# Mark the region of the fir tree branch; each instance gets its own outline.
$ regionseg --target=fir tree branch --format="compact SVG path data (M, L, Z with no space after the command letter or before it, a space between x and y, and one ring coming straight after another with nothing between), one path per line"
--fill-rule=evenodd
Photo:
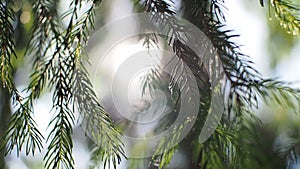
M120 132L114 127L110 118L98 101L95 93L94 93L92 85L85 70L84 63L86 62L85 58L81 56L82 47L86 44L89 36L90 30L94 28L94 23L95 9L97 1L91 1L91 5L85 13L79 18L76 13L80 8L80 2L75 1L73 11L71 15L70 23L67 28L66 33L63 44L70 44L70 51L73 56L74 54L74 59L76 62L74 69L72 92L73 95L74 107L76 104L81 116L86 125L84 127L87 133L92 133L91 136L93 140L97 141L98 148L97 152L101 152L100 154L96 152L96 155L102 155L98 159L104 162L104 166L110 166L112 162L115 169L118 163L120 163L121 158L124 154L123 145L120 139ZM75 45L74 49L71 48L71 45ZM97 159L97 156L92 158Z
M10 5L7 0L6 2L1 2L0 5L0 35L0 48L1 46L0 54L1 58L0 59L0 66L1 78L2 86L8 89L12 96L12 94L17 91L16 90L13 76L14 70L12 63L12 57L16 57L17 56L15 52L14 33L12 23L14 20L14 15L12 11L9 6Z
M83 126L86 132L91 134L89 135L97 144L95 152L92 157L93 161L94 162L98 160L104 162L104 167L108 166L109 168L112 162L114 168L116 168L116 165L120 163L121 157L125 157L122 140L120 140L121 134L114 126L110 118L98 101L96 95L92 89L92 85L86 73L79 69L76 72L76 79L74 84L75 102L84 121Z
M45 166L47 169L52 168L67 168L74 169L74 160L72 154L73 143L71 135L73 131L74 118L74 113L70 107L71 103L72 93L72 83L75 65L75 60L74 55L67 52L69 51L64 49L65 53L59 50L62 48L58 48L53 57L57 57L57 61L54 66L55 67L54 72L55 76L50 80L55 87L55 88L52 100L53 102L53 108L56 112L55 117L51 121L49 125L52 127L50 134L48 137L47 141L50 141L47 152L44 158L46 162L45 161Z
M99 102L93 89L92 84L89 79L88 74L85 69L84 63L86 62L85 58L81 56L82 47L86 44L90 32L94 27L95 8L98 1L92 1L90 8L84 13L76 24L74 24L72 31L71 31L73 35L76 35L75 40L76 38L78 42L74 52L76 53L77 57L77 64L76 69L73 89L74 97L74 101L78 108L81 116L84 122L83 126L87 133L92 133L91 136L96 142L97 146L94 146L98 149L92 155L93 163L97 159L104 162L104 167L108 166L110 168L111 163L115 169L118 163L120 163L121 157L125 157L122 140L120 140L121 134L114 126L109 116Z
M189 81L192 79L186 75L190 75L184 71L182 71L183 67L180 61L174 68L171 75L173 78L170 82L171 87L175 89L175 84L180 85L181 90L182 88L181 94L186 94L190 92L194 92L199 90L205 93L209 92L210 90L201 89L204 85L207 80L207 75L205 75L203 68L200 63L204 62L199 59L192 50L184 44L183 36L185 36L185 32L186 30L182 24L181 26L174 16L175 12L169 7L172 6L163 1L145 1L144 7L147 12L153 12L153 22L162 25L168 25L167 27L169 30L169 36L167 40L169 45L171 46L176 57L180 58L191 70L193 74L197 79L198 87L196 88L189 86L187 86ZM170 161L175 149L173 147L170 154L168 149L172 148L168 146L168 141L172 140L176 140L181 133L180 129L184 128L185 124L182 124L182 126L178 126L174 128L172 134L163 139L160 143L157 148L157 152L162 152L164 153L160 156L152 159L152 164L156 164L159 168L163 168L167 167ZM151 82L156 82L155 78L159 78L159 76L152 76L158 73L151 73L148 75ZM193 102L194 100L190 100ZM188 122L189 120L185 121Z
M224 69L231 85L230 96L230 100L228 101L230 108L229 120L232 126L229 132L234 132L235 128L240 128L241 123L246 117L250 116L252 120L255 119L249 110L258 106L258 97L261 97L266 103L270 100L276 100L277 104L285 107L285 108L289 107L298 113L299 109L299 91L288 87L286 83L279 82L273 79L263 79L259 73L252 67L252 62L243 54L239 52L239 46L229 40L238 35L227 35L232 31L223 31L219 30L223 27L218 21L213 21L205 16L211 12L203 10L207 8L204 7L202 12L198 11L199 22L194 23L209 37L214 45L218 49L218 53L223 63ZM224 149L219 153L225 155L225 159L222 157L220 161L235 159L248 156L246 151L244 154L236 154L237 150L243 149L240 144L230 141L230 145L235 145L233 150ZM211 138L222 143L219 145L226 145L226 140L221 139L229 134L217 132L217 134L221 136ZM234 160L230 162L233 166L239 166L243 165L243 161ZM204 164L204 168L209 167L206 165L212 165L215 163L202 161L201 164ZM215 143L207 141L209 145L214 147ZM218 168L224 166L220 164L219 166L213 166L210 168ZM234 107L238 107L239 110L243 109L243 111L236 111ZM228 122L226 122L224 126L228 126ZM195 17L195 12L191 16ZM213 150L219 149L217 146ZM209 157L206 159L210 159L214 157ZM208 145L203 147L209 147ZM236 168L242 168L241 166Z
M5 136L4 141L4 145L2 146L6 145L6 155L10 153L11 153L15 146L16 146L17 150L17 154L19 155L23 148L23 146L25 146L26 154L27 155L31 153L34 155L36 149L40 150L41 151L43 147L42 144L44 138L37 128L34 120L32 116L32 111L33 107L31 101L27 99L24 103L20 104L17 105L21 106L16 110L10 119L8 126L4 135Z
M17 57L15 51L14 36L14 32L12 24L14 20L14 15L10 7L11 4L8 1L0 3L0 23L1 27L0 32L0 38L1 48L0 53L1 57L0 62L1 79L3 87L7 87L8 88L13 99L13 103L17 110L12 116L9 122L8 127L4 135L2 147L3 149L6 145L6 154L10 154L16 145L17 149L18 156L24 145L25 147L27 156L31 152L33 155L37 147L40 152L42 148L42 143L43 137L36 127L36 124L32 116L33 112L33 108L31 100L26 99L21 96L15 86L13 75L14 71L12 61L12 57Z
M229 119L236 121L231 125L239 126L239 121L244 117L246 113L240 115L241 111L233 111L232 106L237 103L236 99L238 98L239 102L243 102L246 107L253 108L258 107L258 97L263 97L264 101L268 101L275 97L276 102L281 105L293 109L298 112L300 107L296 105L300 102L299 97L299 91L289 87L285 84L272 79L263 79L257 70L255 70L252 65L253 64L247 56L239 52L239 46L232 42L231 43L231 38L238 36L236 35L230 35L231 30L222 30L223 26L219 17L222 16L222 11L220 6L217 11L213 8L216 4L222 6L222 2L214 1L210 4L204 1L198 1L186 0L184 4L188 14L185 16L203 31L209 38L215 47L216 47L228 80L231 86L228 104L229 104L230 111L228 115ZM224 156L218 160L223 162L228 154L228 149L223 149L216 153L214 158L218 158ZM186 62L192 70L199 71L199 65L195 65L196 61L192 59L188 59L184 61ZM168 10L154 9L156 5L147 5L152 7L146 11L165 12L168 14L172 15L175 13L168 13ZM221 132L219 137L214 134L212 140L223 143L220 137L225 137L226 133ZM168 24L167 20L172 17L167 17L164 21L163 19L156 21L159 23ZM210 142L209 145L214 147L215 142ZM230 160L231 159L237 154L231 154ZM187 59L194 54L189 53ZM214 167L219 167L223 166L220 162L218 166ZM175 36L176 41L176 34L171 34L171 36ZM177 49L182 48L182 43ZM175 43L171 43L174 49ZM238 148L239 144L235 144L236 148ZM250 114L252 112L244 110ZM199 79L203 78L203 74ZM207 164L204 160L203 164ZM229 143L231 148L232 143Z
M86 74L83 61L85 61L80 55L82 46L87 42L90 29L94 29L94 18L95 8L97 1L88 1L91 5L85 13L79 18L78 13L82 7L81 1L77 0L71 3L71 9L66 12L63 17L70 16L70 21L65 31L60 31L61 28L58 27L56 9L47 1L40 0L36 4L36 9L40 24L36 28L35 32L31 41L31 53L35 53L37 57L34 66L35 71L32 76L32 81L27 89L32 91L30 98L33 99L38 98L47 81L49 82L49 87L54 89L53 102L53 109L56 110L56 115L52 120L50 124L53 128L47 140L52 140L48 146L48 150L44 158L46 162L45 165L46 168L55 168L59 167L74 168L74 160L72 156L72 150L73 144L71 136L74 120L74 111L75 105L78 105L79 111L84 118L92 116L98 116L96 124L107 130L98 130L100 136L104 131L108 137L104 140L108 141L108 147L100 144L99 149L102 153L105 163L116 162L120 163L120 156L125 156L121 146L121 142L115 134L119 134L111 123L110 119L98 102L88 78ZM78 95L76 87L86 87L87 83L90 90L84 89ZM83 96L91 96L89 100L79 100ZM49 47L44 46L55 46L55 50L53 53ZM85 103L93 104L87 108ZM78 81L78 78L85 81ZM85 79L82 79L81 76L86 77ZM110 141L115 139L115 143ZM42 50L35 50L38 48ZM50 54L50 57L46 56ZM84 107L87 109L82 109Z
M299 18L300 14L299 12L300 8L292 3L290 0L270 0L270 3L273 8L274 8L275 12L275 18L279 20L280 24L283 28L287 30L288 33L290 33L295 36L300 34L300 20Z
M224 4L226 2L223 0L211 0L210 10L212 15L211 14L211 18L215 19L218 23L221 23L225 21L225 16L223 11L227 9Z
M31 76L31 82L26 90L31 92L28 98L32 100L37 99L40 95L44 88L47 83L47 80L51 79L53 75L52 68L52 64L54 57L50 55L52 54L51 49L52 46L59 43L60 39L60 33L57 21L58 18L56 8L56 1L40 0L33 5L36 12L35 14L37 19L36 21L36 27L34 27L33 34L28 47L26 53L31 55L34 57L33 68L34 71Z

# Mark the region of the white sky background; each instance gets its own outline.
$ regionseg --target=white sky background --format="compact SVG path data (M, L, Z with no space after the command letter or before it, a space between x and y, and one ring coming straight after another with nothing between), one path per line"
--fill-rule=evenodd
M255 63L255 67L265 76L270 77L280 77L280 79L288 81L299 81L300 63L300 56L299 58L300 48L299 44L292 52L292 56L287 58L280 63L275 72L270 71L268 65L268 52L266 51L267 27L266 20L264 14L268 10L267 7L261 8L258 0L255 1L257 10L255 11L249 11L241 0L227 0L226 5L229 10L225 12L227 21L226 23L228 29L233 29L235 33L242 35L233 40L244 46L241 47L242 52L250 56ZM52 105L48 106L51 100L51 95L46 94L36 103L35 112L35 117L39 127L45 135L46 128L50 117L49 113ZM130 5L127 4L128 0L114 0L114 8L109 16L110 19L115 19L131 13L132 9ZM89 156L87 149L79 146L75 144L74 154L76 161L76 169L85 169L87 165ZM12 169L18 168L19 169L28 169L21 159L12 155L7 157L9 166ZM42 159L42 156L38 157L38 159ZM299 82L296 86L300 87Z
M226 24L228 29L233 30L235 34L239 34L240 36L232 39L240 45L242 45L241 48L242 53L243 53L251 57L251 58L255 63L254 67L255 67L264 74L267 75L269 74L268 60L268 56L265 45L267 36L268 34L267 25L264 18L265 17L263 12L268 8L261 8L259 4L258 0L257 0L256 4L257 11L249 11L249 7L248 10L242 0L228 0L224 3L228 9L225 13L226 17Z
M269 56L267 49L266 43L277 43L275 42L267 42L268 31L267 22L275 22L274 18L272 21L266 19L265 13L269 12L268 11L268 5L265 1L265 7L261 7L258 0L253 2L256 9L249 10L250 7L248 7L240 0L227 0L225 4L229 10L226 13L227 25L229 29L233 29L237 33L242 36L233 39L241 45L243 45L241 49L243 53L250 56L254 62L257 69L261 72L264 77L270 77L272 78L277 77L281 80L289 82L295 82L292 87L300 87L300 78L299 74L300 70L299 63L300 65L300 59L299 55L300 51L300 42L292 51L291 56L284 59L279 63L275 70L270 70L269 63Z

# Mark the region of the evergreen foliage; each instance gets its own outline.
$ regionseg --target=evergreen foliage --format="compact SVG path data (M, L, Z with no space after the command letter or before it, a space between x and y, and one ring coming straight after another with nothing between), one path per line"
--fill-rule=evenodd
M191 164L190 168L210 168L214 169L233 168L258 168L273 167L266 164L274 163L269 161L254 147L265 142L259 139L266 131L262 131L263 125L253 112L258 111L259 99L268 104L277 104L296 113L300 113L300 90L290 88L289 84L275 79L266 79L254 68L251 59L246 55L240 52L239 45L231 41L232 37L237 37L233 30L224 30L225 18L224 11L231 8L225 6L224 0L182 0L180 11L176 10L172 1L162 0L133 0L135 10L164 15L158 18L153 18L153 22L169 25L172 29L168 38L158 37L154 34L143 35L144 45L149 48L158 44L159 39L164 39L177 57L181 59L191 70L197 81L197 89L189 86L184 86L184 92L192 92L198 90L205 99L201 100L198 117L193 128L186 138L175 147L170 150L165 143L180 135L183 124L174 128L170 140L163 140L158 146L156 151L162 151L163 154L155 156L148 160L131 160L131 168L145 166L152 168L167 168L175 152L182 147L186 147L190 150ZM27 155L43 151L43 141L47 141L48 145L44 159L44 164L46 169L62 168L73 169L75 161L72 154L73 146L72 134L74 125L78 120L74 112L80 112L80 118L86 119L83 127L98 141L92 152L91 168L96 168L101 160L106 168L116 168L122 158L126 159L124 152L124 145L120 138L122 134L113 122L97 98L85 66L89 59L81 53L94 27L97 6L101 5L100 0L72 0L68 10L62 16L58 15L58 2L54 0L25 1L33 8L34 21L31 38L26 49L24 56L32 58L32 73L30 77L30 82L26 89L27 95L23 97L15 86L14 73L18 66L12 61L21 57L17 51L14 26L16 13L13 9L17 1L0 0L0 73L1 85L9 91L15 111L10 119L2 141L2 149L9 155L15 148L19 154L24 149ZM177 23L175 16L178 12L182 17L197 26L211 41L222 63L229 89L228 111L222 117L221 122L210 139L203 143L198 141L202 126L209 111L211 88L208 76L200 58L194 59L196 54L185 44L181 41L180 32L184 32ZM269 10L274 13L279 25L295 36L300 34L299 7L291 0L270 0L268 4ZM49 123L50 135L45 138L40 132L33 118L34 109L33 102L39 99L42 93L49 89L52 93L52 110L53 118ZM297 149L299 143L299 136L291 134L291 143L286 146L279 145L277 149L269 147L268 151L280 156L285 168L292 168L297 162L299 153ZM148 87L160 83L161 74L154 70L143 80ZM171 88L175 89L177 84L189 79L185 72L181 72L181 79L174 79L170 83ZM179 65L173 69L172 74L178 74L181 67ZM176 101L181 94L175 93L174 105L178 106ZM265 1L261 0L257 2L263 7L267 5ZM67 27L61 25L63 19L68 21ZM149 81L155 81L150 85Z

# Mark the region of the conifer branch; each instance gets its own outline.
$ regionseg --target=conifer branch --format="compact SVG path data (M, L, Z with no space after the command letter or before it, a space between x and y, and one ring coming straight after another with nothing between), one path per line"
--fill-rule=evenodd
M2 149L6 148L6 154L11 153L15 146L17 149L18 156L19 155L24 145L25 147L27 156L30 153L34 154L36 147L40 152L42 148L42 143L43 137L36 127L36 124L32 116L33 112L33 108L31 100L26 99L21 96L16 88L13 75L14 71L12 61L13 57L17 57L15 52L14 33L12 23L14 20L14 15L11 9L11 5L8 1L0 3L0 23L1 27L0 32L0 38L1 48L0 53L1 57L0 62L1 80L3 87L7 87L13 99L13 106L17 109L12 116L9 122L8 127L3 137L3 144L1 145Z
M253 112L258 110L259 98L266 104L274 102L286 109L300 113L300 90L291 88L288 83L282 82L275 79L264 79L257 70L253 68L253 63L249 57L240 52L239 45L231 40L238 35L224 29L224 12L226 8L223 0L185 0L181 1L182 17L196 25L211 41L222 63L211 62L212 67L206 68L203 61L185 43L186 33L187 29L179 23L175 16L177 12L172 1L162 0L134 0L139 9L150 13L153 25L169 28L167 37L154 34L143 35L145 47L149 50L151 46L159 48L161 42L166 42L180 60L173 68L171 74L172 78L168 84L168 89L171 94L171 106L180 107L178 100L185 94L199 91L202 98L199 104L189 98L187 102L199 105L199 112L194 127L183 141L175 147L171 147L174 140L183 134L182 130L191 119L186 119L185 123L172 127L172 132L162 140L156 148L157 153L164 152L160 155L152 157L151 166L161 168L167 168L178 146L192 143L192 167L209 168L245 168L248 164L249 160L253 161L252 169L260 165L248 144L257 144L257 133L260 122ZM53 92L52 103L52 112L54 116L49 124L50 134L47 138L48 148L44 157L45 165L47 169L61 168L74 169L75 162L72 154L73 144L72 136L74 124L77 120L74 114L77 110L83 122L82 126L89 135L96 143L92 151L92 168L103 162L104 166L116 168L125 155L121 138L122 134L115 126L104 108L98 100L85 65L88 60L82 53L83 48L87 43L89 35L94 28L95 10L100 0L72 0L68 11L62 16L57 16L57 0L38 0L34 2L34 30L25 55L33 58L33 72L30 78L30 83L27 88L28 96L23 97L16 87L14 76L15 69L14 60L16 56L14 23L15 13L12 9L12 3L7 0L0 2L0 77L1 85L9 90L15 111L10 120L3 140L7 155L16 149L18 156L24 149L26 154L35 154L36 150L41 151L44 138L37 128L33 114L33 101L39 98L47 87ZM212 99L211 95L213 91L209 78L210 68L217 71L224 69L229 96L228 104L229 112L224 114L217 129L205 143L200 143L198 139L207 116L210 110ZM282 27L294 35L299 35L299 9L291 0L269 0L270 5ZM299 157L297 150L298 136L290 135L290 144L274 150L288 161L285 166L292 168ZM145 94L146 89L153 89L161 85L163 75L159 68L150 70L144 79L142 93ZM60 21L65 18L70 19L66 27L61 26ZM191 86L188 82L196 77L197 86ZM191 70L193 77L184 69L183 62ZM160 123L166 123L163 118ZM140 162L137 166L144 166ZM265 4L260 0L261 6ZM178 92L179 85L182 90Z
M231 41L232 38L239 35L230 35L231 30L221 30L224 26L221 22L225 20L222 9L226 9L223 5L224 1L211 1L211 3L207 3L206 1L197 1L185 0L184 3L187 12L186 19L194 21L194 24L200 28L208 37L216 48L224 69L227 78L231 87L228 104L230 110L228 115L229 121L234 120L237 128L240 124L239 121L245 116L249 116L250 111L244 110L247 113L240 114L242 111L235 111L232 109L238 102L242 102L244 106L250 109L258 107L258 97L262 97L266 103L274 97L277 103L285 107L289 107L297 112L299 111L299 106L296 105L300 102L299 97L299 91L289 87L285 84L272 79L263 79L257 70L253 68L253 62L245 55L239 52L239 46ZM187 55L186 53L187 59L183 61L191 68L195 76L200 78L198 79L204 82L203 75L197 76L196 72L200 70L200 65L194 63L202 63L189 58L193 58L193 52L189 52ZM215 141L221 142L221 145L229 145L231 148L233 143L219 138L226 136L231 130L225 133L221 132L214 133L214 140L212 137L212 142L208 141L209 146L216 146ZM175 14L169 9L167 4L164 9L156 9L157 5L148 5L144 5L146 11L162 12L171 15ZM171 34L174 38L174 42L169 44L173 47L175 54L180 57L180 54L178 55L178 49L186 49L183 44L176 45L176 38L177 34ZM157 20L158 23L168 24L172 17L166 17L165 19ZM228 155L230 154L222 153L227 149L220 150L217 152L215 158ZM227 126L227 121L226 123L222 123L218 130L224 125ZM224 165L220 163L221 164L214 166L218 168ZM226 160L224 159L219 159L220 162ZM170 28L177 24L172 24ZM239 146L236 142L234 146ZM193 19L189 19L190 15ZM237 154L233 154L230 156L234 156ZM159 159L163 161L167 159ZM172 30L175 32L179 30ZM205 164L207 162L201 161ZM157 76L151 76L155 78ZM214 159L209 157L208 159Z
M44 138L37 128L34 120L32 116L33 112L32 111L33 107L31 102L30 100L26 100L21 103L17 104L19 106L10 119L8 126L4 135L4 141L3 146L7 145L6 146L6 154L10 154L16 145L17 150L17 154L19 157L19 155L25 145L25 149L26 155L30 154L30 152L33 156L35 154L35 150L38 149L41 153L42 147L43 149L42 143Z
M299 20L300 14L300 8L294 4L289 0L270 0L271 7L274 8L275 12L275 18L279 20L280 24L283 28L287 30L287 32L295 36L300 34L300 18Z
M31 76L31 81L26 91L30 91L29 99L33 100L38 98L42 92L48 80L52 78L54 74L53 73L52 63L54 59L53 55L52 57L53 52L51 49L52 46L57 45L60 41L60 32L59 27L57 22L58 18L56 8L56 2L49 0L38 0L33 6L36 12L35 14L37 19L36 21L36 27L34 27L33 34L28 47L26 53L32 55L34 60L33 65L33 72Z
M16 94L16 90L13 76L14 70L12 62L12 57L16 57L17 56L15 52L14 33L12 22L14 21L14 15L10 7L11 4L7 1L5 2L1 2L0 5L0 36L0 48L1 46L0 55L1 56L0 60L1 84L4 88L8 88L8 89L12 96L14 92Z
M121 157L126 157L123 149L124 145L120 139L121 135L121 132L115 128L110 118L98 101L96 95L92 89L92 85L86 72L84 72L84 69L77 69L76 74L74 85L73 89L75 94L74 99L75 102L83 119L83 123L82 126L85 130L96 143L98 145L93 149L92 159L93 165L98 164L98 162L103 161L104 167L110 167L112 162L114 169L121 161ZM95 162L98 160L97 164Z

